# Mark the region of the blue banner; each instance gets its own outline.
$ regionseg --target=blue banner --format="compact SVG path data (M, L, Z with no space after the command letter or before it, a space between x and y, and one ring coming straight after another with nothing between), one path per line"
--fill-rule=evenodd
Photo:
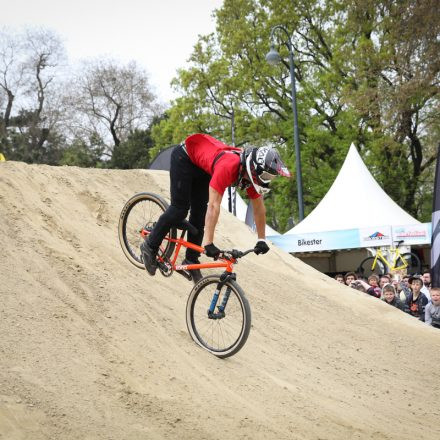
M402 244L408 246L414 245L429 244L431 235L431 223L421 223L416 225L398 226L393 228L389 226L319 232L313 233L291 234L268 236L267 238L280 248L289 253L314 252L358 248L369 248L395 245L397 241L402 241ZM436 237L440 244L440 209L437 224L438 231Z
M345 249L350 248L356 248L360 247L360 240L359 229L350 229L352 230L329 231L314 233L294 234L290 235L269 236L268 239L270 240L276 245L287 252L309 252L327 250Z

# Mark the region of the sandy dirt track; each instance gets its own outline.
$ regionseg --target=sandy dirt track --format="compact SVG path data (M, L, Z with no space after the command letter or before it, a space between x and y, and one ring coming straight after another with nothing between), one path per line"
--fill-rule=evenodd
M248 255L237 267L238 281L249 298L253 314L252 330L246 346L234 357L222 361L194 345L187 332L184 311L191 284L180 276L153 278L130 264L121 251L117 235L118 216L126 200L137 192L148 191L168 196L168 174L164 172L102 170L29 165L7 161L0 164L0 349L0 440L82 439L118 440L153 439L365 439L440 439L439 373L440 332L371 297L340 285L275 247L265 256ZM255 236L229 213L222 212L216 240L218 247L247 249L255 244Z

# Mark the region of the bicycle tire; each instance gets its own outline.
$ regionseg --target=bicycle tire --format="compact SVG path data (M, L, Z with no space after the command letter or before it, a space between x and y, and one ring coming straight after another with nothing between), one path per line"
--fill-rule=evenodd
M138 193L129 199L124 206L120 215L118 227L118 234L121 247L126 257L132 264L141 269L146 269L142 261L139 247L144 239L140 233L143 228L152 229L160 216L169 206L167 202L160 196L152 193ZM168 258L172 255L175 247L175 243L164 240L161 245L163 252L159 251L160 256ZM176 238L177 234L176 228L171 228L167 235L171 238Z
M363 276L368 277L373 274L381 275L386 273L387 269L383 262L381 260L377 259L376 266L374 270L373 271L372 267L375 257L366 257L360 264L358 269L358 273Z
M220 275L211 275L204 278L197 283L192 290L188 298L186 309L186 319L187 327L191 337L195 343L219 358L227 358L237 353L244 345L248 338L251 327L251 311L249 303L243 291L236 281L232 280L227 281L222 287L217 304L221 304L226 289L230 288L230 294L228 302L225 309L225 317L218 319L209 319L207 311L211 303L214 291L215 291L220 280ZM237 318L242 320L238 323L234 322ZM221 342L225 346L220 346Z
M412 275L415 274L420 274L421 272L421 263L419 258L416 254L412 253L405 253L401 255L401 259L405 260L408 265L406 268L408 274ZM395 269L399 269L398 267Z

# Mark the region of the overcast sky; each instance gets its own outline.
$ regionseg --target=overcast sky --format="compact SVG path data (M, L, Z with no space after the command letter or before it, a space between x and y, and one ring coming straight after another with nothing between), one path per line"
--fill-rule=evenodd
M58 33L63 40L70 62L74 63L78 59L103 55L107 55L125 62L134 60L148 71L151 83L160 99L166 102L175 96L169 84L177 69L185 66L199 35L205 35L215 30L215 22L212 16L213 10L222 6L223 0L0 0L0 27L9 26L14 28L29 25L48 27Z

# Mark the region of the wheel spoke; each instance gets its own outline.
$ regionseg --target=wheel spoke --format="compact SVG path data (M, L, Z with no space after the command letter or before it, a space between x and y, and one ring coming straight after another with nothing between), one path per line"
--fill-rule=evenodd
M207 311L210 304L218 283L218 277L214 276L212 282L203 286L194 296L191 302L189 299L189 310L188 325L191 334L196 341L205 348L217 355L223 357L238 350L243 344L249 332L250 323L245 316L246 313L243 301L237 290L232 286L224 286L219 296L219 300L216 306L214 313L219 313L218 308L222 302L226 288L230 290L230 294L224 311L225 315L223 317L209 318Z
M138 267L143 268L139 247L143 240L140 231L145 228L152 228L164 211L168 206L166 202L159 196L147 193L141 193L129 200L124 208L124 215L120 220L119 228L120 240L123 250L129 260ZM164 250L164 256L170 257L175 247L174 243L164 240L161 245ZM171 238L175 238L177 232L173 227L170 231Z

